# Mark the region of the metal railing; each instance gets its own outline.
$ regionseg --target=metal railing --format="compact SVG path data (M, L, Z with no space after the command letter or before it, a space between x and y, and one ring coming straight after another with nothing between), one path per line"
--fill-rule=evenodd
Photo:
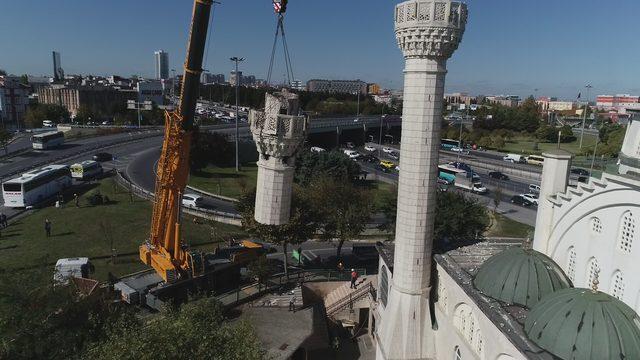
M353 308L353 304L358 301L364 297L371 295L375 297L375 289L372 283L370 281L367 285L360 288L353 292L350 292L349 294L330 306L326 308L326 315L330 316L343 309L347 307Z

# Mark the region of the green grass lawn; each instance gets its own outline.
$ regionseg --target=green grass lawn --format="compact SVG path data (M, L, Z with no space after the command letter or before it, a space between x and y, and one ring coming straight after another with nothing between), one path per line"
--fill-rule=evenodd
M189 185L207 192L237 199L242 193L244 189L249 189L256 186L258 168L255 163L243 165L240 172L236 174L235 167L219 168L221 167L209 166L198 173L190 175Z
M551 150L557 148L557 143L545 143L537 141L536 138L517 136L506 142L504 147L501 151L510 153L525 154L540 154L545 151ZM578 154L584 152L592 152L596 142L597 136L586 134L584 136L582 151L579 147L579 135L576 141L569 143L560 144L560 148L574 154ZM535 150L535 144L538 143L538 150Z
M101 280L105 280L109 271L118 276L147 268L138 260L138 247L148 237L151 215L151 202L135 198L131 203L129 194L121 188L114 188L112 179L105 179L90 191L98 190L112 201L110 205L91 206L86 203L85 194L81 197L79 209L70 201L62 208L49 207L36 210L12 223L0 236L0 263L5 270L31 268L40 265L50 266L53 271L53 265L57 259L69 257L91 257L96 269L95 277ZM212 242L223 241L225 236L245 236L240 228L229 225L200 221L196 224L193 217L185 215L183 219L183 233L185 241L193 246L202 250L212 250L215 246ZM52 222L52 237L46 238L44 228L45 218ZM119 255L115 264L110 263L111 238L116 251Z
M483 234L487 237L506 237L525 238L532 235L534 229L533 227L510 219L500 214L492 214L494 212L488 211L489 215L492 219L492 226Z

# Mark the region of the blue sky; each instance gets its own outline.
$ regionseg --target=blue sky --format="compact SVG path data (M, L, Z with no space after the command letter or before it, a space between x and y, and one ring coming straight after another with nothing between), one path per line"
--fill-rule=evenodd
M483 94L549 95L572 99L590 82L593 86L591 97L596 93L640 93L640 79L637 16L640 12L640 0L603 1L599 0L469 0L470 18L463 42L449 63L447 90ZM2 1L0 7L0 67L11 73L51 74L51 50L60 50L65 73L89 73L151 76L153 72L153 50L164 49L170 53L171 68L180 69L184 59L188 26L192 8L191 0L30 0L26 1ZM393 35L393 7L398 2L386 0L290 0L286 22L287 36L296 78L307 80L311 78L360 79L392 88L402 88L403 61ZM276 21L269 0L223 0L223 4L216 7L210 47L205 67L213 72L228 74L231 69L230 56L246 56L243 71L261 77L266 77ZM273 78L281 79L285 71L281 55Z

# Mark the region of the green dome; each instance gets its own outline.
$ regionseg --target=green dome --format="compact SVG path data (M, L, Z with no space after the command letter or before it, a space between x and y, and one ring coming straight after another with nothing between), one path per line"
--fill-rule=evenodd
M609 359L640 359L640 320L635 312L628 306L619 300L607 294L587 289L572 288L561 290L544 298L529 313L525 322L525 331L531 340L544 349L563 360L576 359L594 360Z
M546 295L558 290L572 287L571 283L562 270L554 261L545 255L536 251L517 247L511 247L491 257L481 265L475 277L474 282L475 287L485 295L508 304L517 304L531 308Z

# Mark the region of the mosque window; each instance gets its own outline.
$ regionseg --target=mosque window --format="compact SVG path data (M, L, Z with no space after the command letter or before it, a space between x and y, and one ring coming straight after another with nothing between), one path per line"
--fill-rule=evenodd
M633 215L632 211L628 211L623 214L619 237L618 242L618 249L625 253L631 253L632 248L633 240L635 236L636 220Z
M474 349L477 354L482 357L482 354L484 346L484 341L479 327L479 323L476 317L473 313L470 307L466 304L461 304L456 308L454 318L454 324L458 331L463 336L470 346L471 349Z
M574 247L570 247L568 252L567 259L567 275L572 282L576 282L575 281L576 257L577 255Z
M479 337L477 343L477 352L478 354L482 354L484 346L483 338Z
M591 225L592 231L596 234L601 234L603 229L602 223L600 219L597 217L593 217L591 220Z
M462 360L462 358L460 348L459 346L455 346L454 351L454 360Z
M388 292L388 280L387 269L385 265L383 265L381 269L379 298L382 303L385 307L387 306Z
M621 300L623 296L624 292L624 287L625 287L623 279L622 274L620 271L616 271L613 278L612 284L611 295L616 298Z
M595 278L597 277L596 273L600 271L599 263L598 263L597 259L593 258L591 258L588 263L587 272L587 282L585 286L586 287L591 287Z

